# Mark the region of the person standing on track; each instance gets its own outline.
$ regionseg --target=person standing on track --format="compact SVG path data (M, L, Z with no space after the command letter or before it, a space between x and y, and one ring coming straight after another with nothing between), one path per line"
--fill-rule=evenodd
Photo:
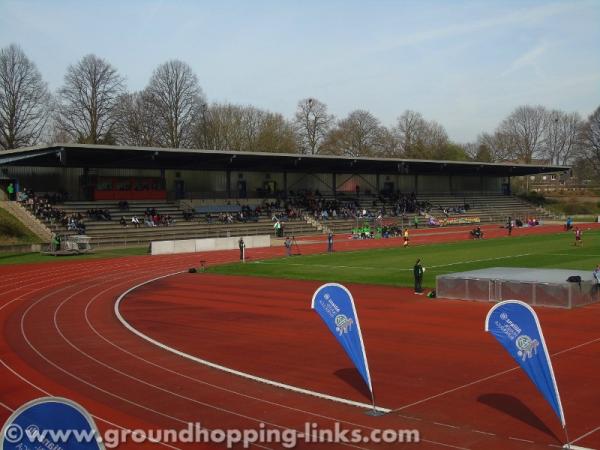
M408 227L404 229L403 237L404 241L403 246L406 247L409 245L409 231Z
M413 268L414 282L414 293L418 295L423 295L422 286L422 282L423 276L425 269L421 264L420 259L417 259L415 264Z
M574 245L577 246L583 246L582 236L582 232L579 227L575 227L575 233L574 231L575 237L575 241Z
M513 226L512 218L510 216L508 219L507 227L508 231L508 235L511 236L512 232Z
M245 244L243 238L244 237L240 237L238 244L240 252L240 261L243 261L245 258L245 254L244 256L245 250Z
M332 251L333 253L333 233L331 232L329 232L327 239L327 251L331 253Z
M292 246L292 242L289 236L285 238L284 245L286 250L286 254L288 257L291 256Z

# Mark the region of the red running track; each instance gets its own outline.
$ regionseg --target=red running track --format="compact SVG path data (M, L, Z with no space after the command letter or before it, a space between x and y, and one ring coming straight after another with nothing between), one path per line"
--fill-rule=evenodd
M335 422L367 432L373 428L419 428L422 440L415 448L509 449L557 447L563 436L550 410L495 342L482 331L487 304L418 299L404 289L351 285L360 315L379 405L400 410L379 418L368 417L359 408L279 389L203 366L148 343L124 328L112 310L117 296L136 284L198 264L199 256L134 257L95 261L1 267L0 280L5 287L0 297L0 321L4 335L0 345L0 419L26 401L48 394L68 397L82 404L93 414L100 428L183 428L188 421L198 422L209 428L260 428L301 429L307 421L331 428ZM126 296L121 309L127 320L147 334L174 348L248 373L324 393L360 401L367 401L354 371L308 306L317 283L201 275L180 274L145 285ZM600 338L598 331L599 306L569 311L544 309L539 311L554 364L572 439L577 445L599 448L600 396L596 387ZM338 250L400 243L395 240L336 242ZM466 233L420 236L413 235L413 243L464 238ZM221 252L201 255L211 264L235 259L238 252ZM271 257L281 253L281 249L250 250L251 258ZM301 246L304 253L324 250L322 244ZM394 448L398 446L362 444L358 448ZM349 447L344 445L321 444L309 448ZM550 226L536 232L555 231ZM267 448L279 448L273 444L263 444Z

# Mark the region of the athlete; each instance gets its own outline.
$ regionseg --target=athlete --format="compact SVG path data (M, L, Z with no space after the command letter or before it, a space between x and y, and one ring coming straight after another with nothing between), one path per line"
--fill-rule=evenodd
M405 228L403 236L404 241L403 246L406 247L409 245L409 232L408 228L409 227Z
M575 241L574 245L577 246L583 246L582 236L582 232L579 227L575 227L575 233L574 231L575 237Z

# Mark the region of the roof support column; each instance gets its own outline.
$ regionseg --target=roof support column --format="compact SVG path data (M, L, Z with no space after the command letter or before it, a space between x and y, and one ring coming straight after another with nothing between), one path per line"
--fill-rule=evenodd
M284 171L283 174L283 185L284 195L284 199L287 199L288 197L288 182L287 171Z
M334 171L332 174L332 192L334 197L338 196L337 195L337 185L336 174Z
M380 174L378 173L376 173L376 194L379 195L380 191Z
M231 198L231 172L228 168L226 171L226 190L227 198Z
M415 195L418 195L418 190L419 192L418 185L418 175L416 174L415 173L414 188Z
M453 190L453 177L451 173L449 176L449 191L451 195L454 193Z

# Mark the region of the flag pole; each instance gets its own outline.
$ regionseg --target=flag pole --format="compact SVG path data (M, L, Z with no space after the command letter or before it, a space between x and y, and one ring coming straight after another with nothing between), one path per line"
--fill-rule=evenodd
M567 449L571 449L570 441L567 430L566 423L565 424L563 427L563 429L566 439L566 445Z
M373 389L371 388L372 409L365 412L367 415L372 416L380 416L385 414L385 413L377 409L375 403L375 398Z

